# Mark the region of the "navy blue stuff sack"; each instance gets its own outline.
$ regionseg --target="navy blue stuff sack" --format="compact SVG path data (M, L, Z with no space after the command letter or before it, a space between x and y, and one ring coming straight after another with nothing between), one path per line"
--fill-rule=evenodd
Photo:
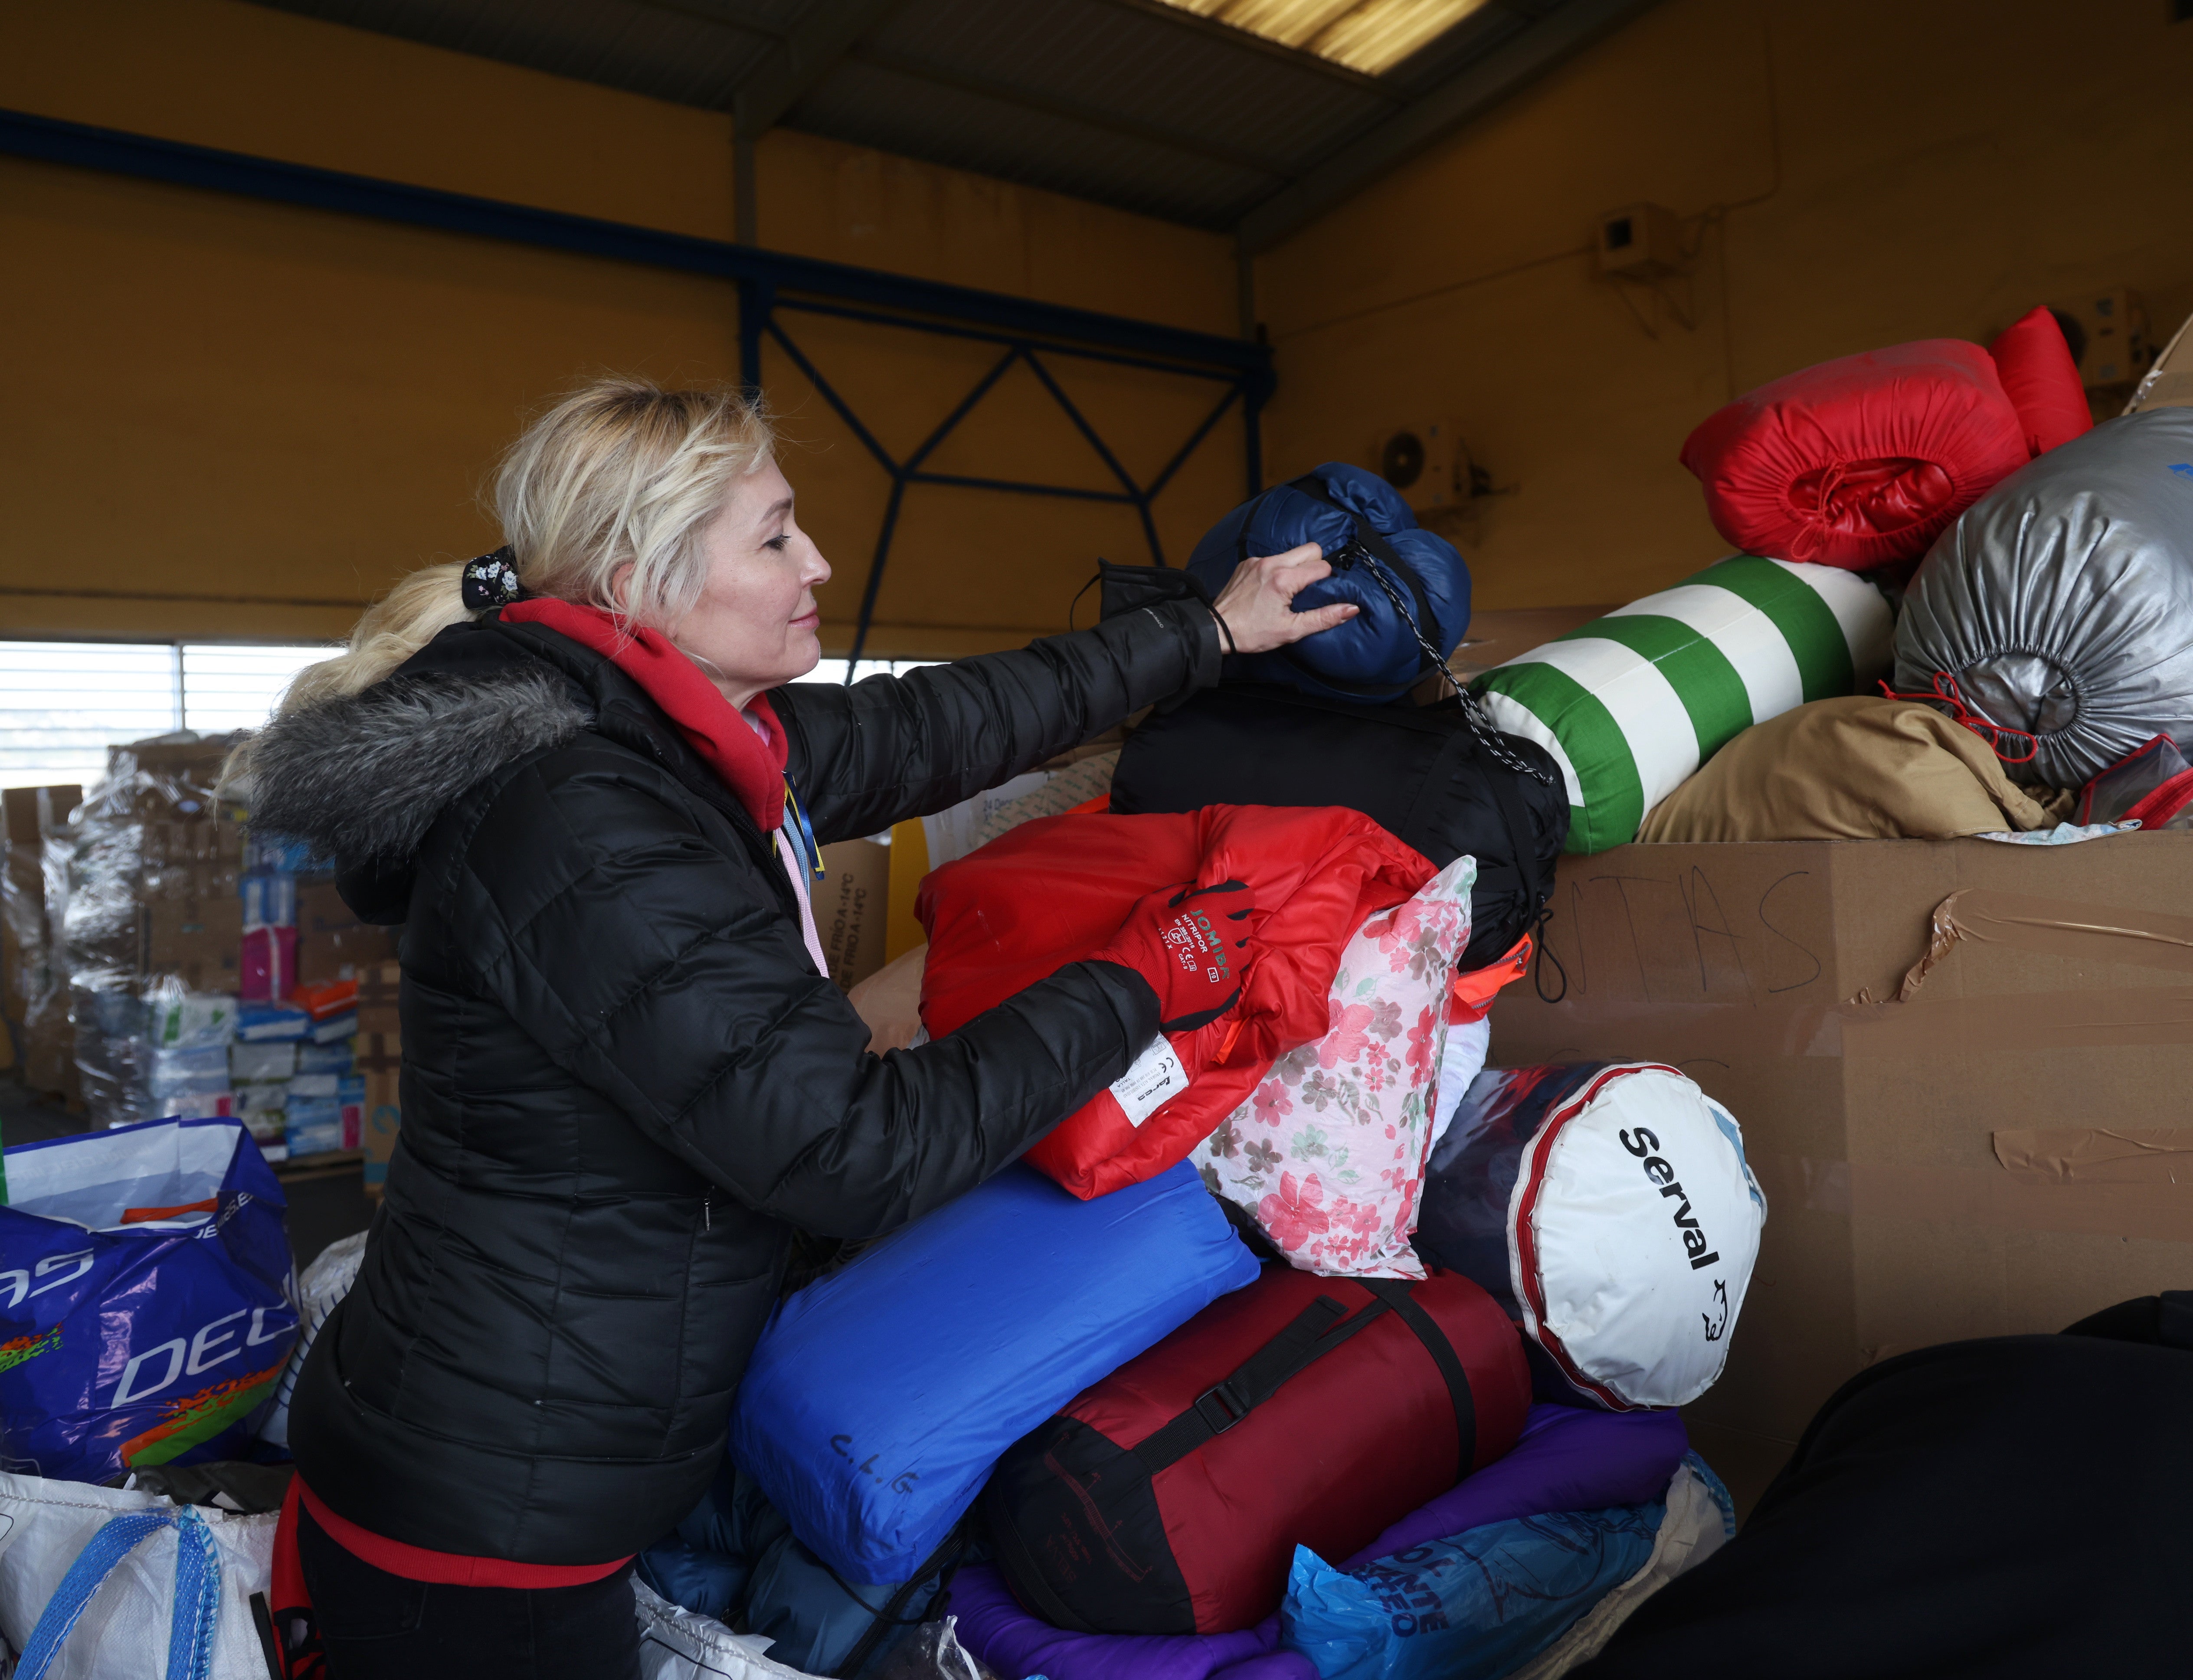
M1285 649L1228 659L1228 679L1280 683L1331 699L1381 702L1398 699L1458 646L1470 619L1471 584L1467 565L1452 543L1418 527L1403 496L1377 475L1344 462L1326 462L1303 477L1272 488L1234 509L1200 540L1187 564L1188 573L1215 598L1237 566L1248 558L1280 553L1308 541L1318 542L1334 571L1294 598L1297 611L1343 601L1360 609L1355 619Z
M1188 1162L1086 1202L1020 1165L882 1241L783 1303L760 1339L741 1383L732 1420L731 1453L808 1547L849 1583L896 1583L914 1579L967 1510L1005 1451L1087 1387L1167 1335L1213 1300L1255 1280L1260 1269Z
M100 1482L136 1468L247 1456L252 1428L272 1398L299 1326L281 1188L246 1130L233 1118L157 1121L9 1149L4 1156L10 1201L0 1209L0 1465L49 1478Z

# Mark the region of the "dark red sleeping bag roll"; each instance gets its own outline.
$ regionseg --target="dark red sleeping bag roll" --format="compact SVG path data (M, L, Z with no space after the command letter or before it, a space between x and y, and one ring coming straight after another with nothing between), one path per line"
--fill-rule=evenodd
M1964 341L1929 339L1811 366L1759 387L1709 416L1686 439L1680 459L1703 483L1710 519L1721 536L1746 553L1858 570L1921 555L1955 517L2030 458L2024 425L1987 353Z
M1278 1608L1297 1543L1330 1560L1349 1557L1396 1521L1514 1446L1530 1404L1530 1378L1516 1328L1483 1290L1457 1274L1435 1270L1423 1282L1329 1278L1274 1266L1254 1284L1220 1299L1015 1445L1000 1461L983 1496L999 1568L1025 1608L1063 1629L1088 1632L1187 1635L1246 1629Z

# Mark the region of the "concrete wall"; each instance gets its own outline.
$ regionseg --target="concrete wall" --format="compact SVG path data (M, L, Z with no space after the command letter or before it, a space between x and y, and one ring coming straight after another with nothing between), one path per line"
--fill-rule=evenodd
M544 399L598 371L634 371L671 381L736 377L736 297L719 282L12 159L0 159L0 300L9 397L0 408L0 629L23 634L335 637L392 579L424 561L476 553L497 540L476 498L499 450ZM83 123L721 239L735 225L729 118L226 0L75 0L0 10L0 105ZM1219 238L943 169L780 131L759 148L759 238L770 248L1228 334L1238 324L1231 247ZM953 654L1056 628L1096 556L1139 561L1145 549L1132 513L1097 504L920 489L912 493L880 605L877 654ZM839 568L823 599L827 630L840 642L854 613L888 483L839 422L774 350L764 374L792 441L786 460L808 524ZM894 451L918 444L995 355L926 335L795 323L794 334ZM1108 486L1102 464L1028 375L1016 371L932 464L939 470ZM1148 477L1186 436L1205 393L1185 381L1063 364L1060 378L1137 473ZM1159 504L1162 538L1177 555L1241 493L1240 429L1222 426Z
M1731 396L1797 368L1846 353L1930 335L1986 339L2036 304L2116 284L2141 291L2165 335L2193 306L2193 24L2173 25L2164 0L1665 0L1597 47L1259 261L1260 312L1277 346L1280 382L1268 429L1274 473L1333 457L1361 459L1383 427L1450 416L1502 494L1483 498L1457 525L1486 608L1622 601L1666 585L1726 551L1676 454L1690 429ZM1600 213L1641 200L1673 208L1698 251L1692 275L1656 295L1602 278L1592 242Z

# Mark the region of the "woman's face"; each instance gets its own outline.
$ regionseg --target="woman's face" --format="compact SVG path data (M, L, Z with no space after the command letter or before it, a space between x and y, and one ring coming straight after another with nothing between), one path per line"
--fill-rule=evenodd
M831 576L831 567L793 519L793 492L774 461L737 479L700 541L707 571L704 588L693 611L667 629L673 642L707 663L703 668L735 705L743 706L754 694L808 674L820 659L819 612L813 590Z

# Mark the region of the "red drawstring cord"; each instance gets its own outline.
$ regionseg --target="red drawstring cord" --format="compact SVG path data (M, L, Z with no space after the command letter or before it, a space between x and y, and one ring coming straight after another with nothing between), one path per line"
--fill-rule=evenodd
M2038 739L2033 733L1997 725L1971 711L1962 698L1955 678L1944 671L1934 672L1932 693L1904 693L1894 691L1885 679L1878 684L1884 695L1892 699L1939 703L1950 708L1952 720L1985 739L2000 760L2007 764L2029 764L2037 756ZM2013 756L2003 751L2001 738L2007 737L2024 740L2029 745L2022 754Z

